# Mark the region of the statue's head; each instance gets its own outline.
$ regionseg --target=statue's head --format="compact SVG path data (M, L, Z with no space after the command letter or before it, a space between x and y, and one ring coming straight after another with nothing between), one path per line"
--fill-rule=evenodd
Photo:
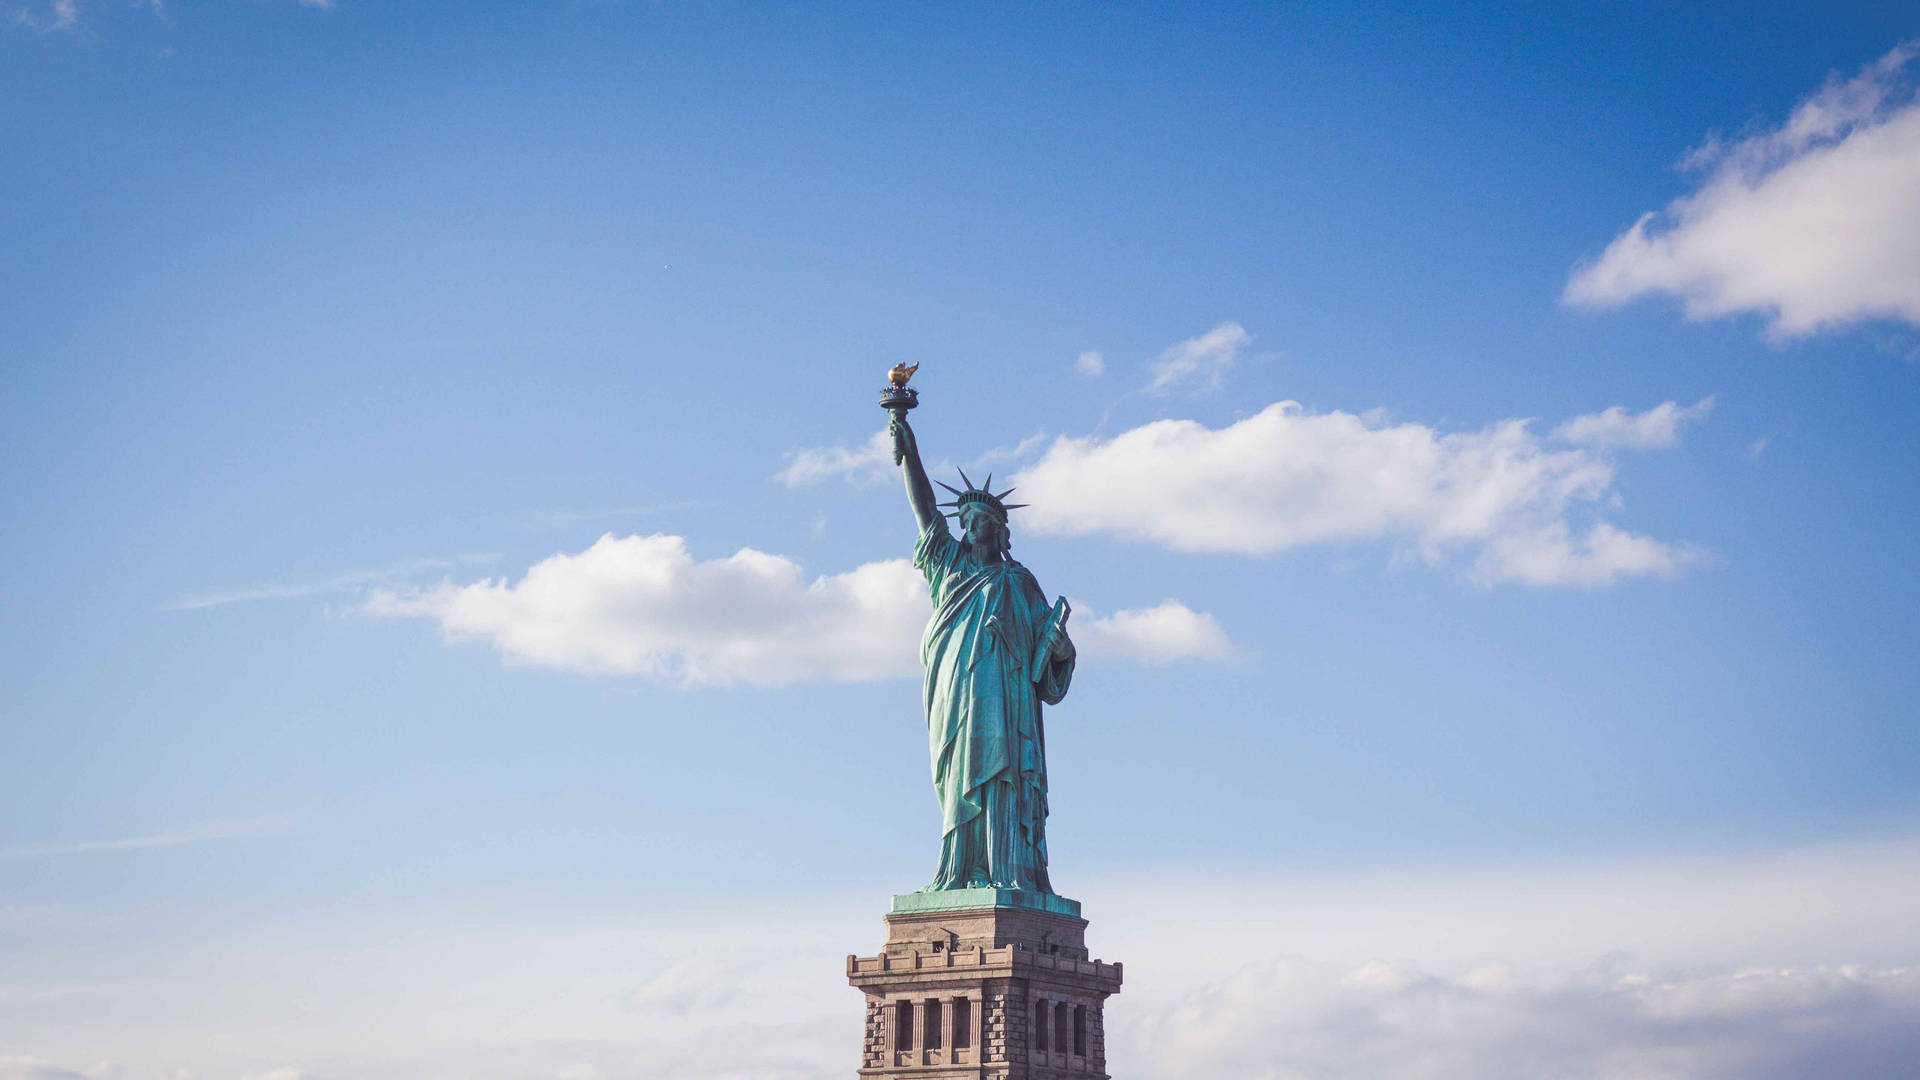
M976 487L961 470L961 478L966 485L964 491L942 483L956 498L940 505L955 507L954 511L945 516L958 518L964 534L965 542L978 551L993 552L1004 555L1010 550L1010 532L1008 528L1008 512L1025 504L1006 504L1003 500L1013 489L997 494L990 493L991 473L986 483Z
M998 553L1004 555L1010 550L1010 533L1006 522L985 509L961 510L959 517L966 543L977 551Z

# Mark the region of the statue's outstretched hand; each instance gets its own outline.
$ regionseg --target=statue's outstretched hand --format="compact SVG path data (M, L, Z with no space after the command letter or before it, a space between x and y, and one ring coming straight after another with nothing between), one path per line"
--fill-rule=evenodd
M896 465L901 464L907 455L912 454L917 457L917 448L911 429L902 417L896 416L890 421L889 432L893 440L893 458Z

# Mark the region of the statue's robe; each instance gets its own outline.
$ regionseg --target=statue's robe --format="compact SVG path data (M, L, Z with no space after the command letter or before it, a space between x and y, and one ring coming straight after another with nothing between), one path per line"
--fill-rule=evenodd
M1073 671L1073 660L1047 656L1035 681L1030 666L1044 639L1050 608L1032 573L1014 560L983 561L949 533L944 519L937 518L920 534L913 561L928 580L934 609L923 638L924 694L933 781L944 819L940 865L929 890L992 886L1049 891L1045 837L1047 782L1041 708L1065 697Z

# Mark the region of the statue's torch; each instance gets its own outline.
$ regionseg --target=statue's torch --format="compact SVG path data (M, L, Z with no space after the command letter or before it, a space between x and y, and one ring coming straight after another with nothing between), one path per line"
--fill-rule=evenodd
M895 420L904 422L907 411L917 407L917 390L909 387L908 381L920 364L915 364L910 367L901 362L888 371L888 384L881 392L879 403ZM901 464L902 454L897 448L894 456L896 465Z

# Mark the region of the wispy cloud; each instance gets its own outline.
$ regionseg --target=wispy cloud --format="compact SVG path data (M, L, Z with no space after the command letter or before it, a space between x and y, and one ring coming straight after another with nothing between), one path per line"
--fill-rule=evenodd
M216 822L144 835L100 840L31 843L0 848L0 860L21 860L190 846L285 831L292 824L284 819L255 819L249 820Z
M1630 413L1618 404L1598 413L1581 415L1564 422L1553 430L1552 437L1560 441L1578 445L1640 449L1668 448L1678 444L1682 427L1707 417L1715 400L1709 396L1691 406L1681 407L1671 400L1640 413Z
M296 583L270 584L200 591L181 595L166 606L166 610L197 610L243 602L298 598L386 583L409 576L492 562L497 557L490 554L468 554L451 558L422 558L375 570L353 571L322 580Z
M1682 167L1705 174L1697 190L1636 221L1592 262L1575 269L1562 295L1565 303L1588 308L1613 307L1645 295L1664 294L1681 299L1690 318L1705 319L1751 311L1768 317L1771 334L1785 339L1871 318L1892 318L1920 327L1920 107L1911 70L1920 42L1901 45L1848 80L1835 79L1801 103L1780 126L1730 143L1714 138L1688 155Z
M891 436L885 429L872 434L865 444L854 448L838 446L807 449L791 453L786 464L774 478L789 487L809 486L838 477L860 486L899 481L900 467L893 462ZM977 479L981 479L981 471L1006 463L1024 461L1046 441L1046 433L1038 432L1023 439L1015 445L990 448L966 463L965 468ZM942 458L925 463L930 475L940 476L951 472L954 467L950 459Z
M1406 542L1424 560L1438 564L1457 551L1470 556L1469 576L1482 583L1513 582L1535 585L1602 585L1635 576L1672 577L1704 557L1695 549L1632 534L1602 519L1579 528L1576 510L1590 517L1605 507L1614 489L1614 465L1597 446L1548 446L1526 420L1505 420L1475 431L1445 433L1418 423L1389 424L1380 414L1313 413L1287 400L1221 429L1186 420L1157 420L1109 439L1061 437L1032 465L1015 474L1029 526L1051 534L1106 533L1160 543L1175 550L1267 554L1310 545L1382 539ZM1569 421L1568 436L1603 445L1660 445L1678 432L1683 410L1663 406L1636 416L1617 409Z
M104 1069L84 1072L59 1066L40 1058L5 1055L0 1055L0 1080L106 1080Z
M1102 354L1093 350L1086 350L1077 355L1074 366L1076 371L1080 374L1088 376L1099 376L1105 373L1106 367Z
M15 11L14 20L15 24L40 33L49 33L73 30L79 23L79 0L52 0L42 12L26 6Z
M39 33L55 33L81 29L83 0L48 0L44 5L30 5L17 8L12 17L13 24ZM165 18L166 7L162 0L132 0L131 6L148 10L155 16ZM331 11L335 6L335 0L294 0L297 6Z
M792 453L787 463L775 476L778 481L790 487L806 486L835 478L843 478L856 483L876 484L895 477L898 468L892 461L892 440L887 430L882 429L873 433L864 444L853 448L838 446L803 449Z
M1025 461L1046 443L1048 435L1043 431L1027 436L1012 446L993 447L983 452L967 463L968 471L982 483L986 483L984 470L997 467L1006 463Z
M1152 378L1147 389L1154 394L1163 394L1177 388L1208 390L1218 388L1225 374L1238 362L1241 351L1254 339L1239 323L1230 321L1219 324L1202 335L1171 345L1150 363Z

